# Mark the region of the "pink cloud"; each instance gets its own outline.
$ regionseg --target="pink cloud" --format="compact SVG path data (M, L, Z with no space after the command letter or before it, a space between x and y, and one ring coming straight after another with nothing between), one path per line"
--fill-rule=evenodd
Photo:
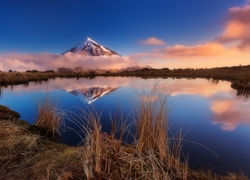
M192 46L179 45L171 46L167 47L163 49L153 51L152 55L154 56L163 57L186 57L205 56L211 56L224 55L226 50L225 49L221 44L215 42L211 42L209 43Z
M150 37L145 40L141 40L140 43L143 45L163 45L166 43L162 40L154 37Z
M228 14L228 20L224 31L223 34L216 39L218 42L225 43L235 43L236 46L241 49L245 50L249 50L250 48L250 5L246 5L242 7L234 7L229 9Z
M250 53L243 51L236 47L227 47L220 43L216 42L211 42L192 46L182 45L168 46L168 47L156 49L150 52L146 53L135 54L130 57L138 64L143 65L148 65L154 68L161 68L165 67L172 68L208 68L222 66L233 66L241 64L244 65L248 65L249 63Z
M236 129L236 127L242 124L250 125L250 120L248 111L249 107L249 104L241 101L238 101L234 99L234 95L231 96L222 98L216 98L215 96L211 98L212 100L211 106L210 108L214 114L213 115L213 123L218 124L220 124L223 130L232 131Z
M247 49L245 48L250 48L250 5L246 5L242 7L233 7L228 10L228 19L225 26L223 33L212 41L202 44L195 45L191 46L185 45L181 45L169 46L161 49L155 50L151 52L151 56L167 58L176 57L189 57L206 56L204 57L211 56L230 56L233 54L241 54L236 48ZM149 39L145 40L145 44L146 43ZM230 42L230 46L228 45Z
M10 69L18 71L23 71L35 69L38 70L46 70L51 69L55 70L61 67L73 68L78 67L82 67L87 70L92 69L118 70L133 66L136 67L136 65L129 57L111 56L94 57L90 56L85 56L80 54L76 54L68 53L64 55L58 55L46 53L36 54L24 54L11 53L7 54L0 54L0 70L4 71L8 71Z
M141 53L133 55L132 58L136 59L139 63L146 63L151 66L157 68L167 67L172 68L206 68L220 66L233 66L241 64L244 65L249 65L250 53L249 54L250 46L250 5L245 5L241 7L234 7L229 9L227 14L228 16L226 24L222 34L210 41L202 44L192 45L183 45L179 44L172 46L168 46L163 48L159 48L147 53ZM145 39L145 45L147 42Z

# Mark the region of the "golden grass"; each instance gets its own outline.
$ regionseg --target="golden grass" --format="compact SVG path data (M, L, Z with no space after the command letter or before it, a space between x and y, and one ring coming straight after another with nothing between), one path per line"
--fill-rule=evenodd
M34 152L37 148L37 141L38 137L34 135L30 135L28 131L25 129L20 127L11 121L0 121L0 162L1 166L0 170L0 179L2 179L1 174L4 174L12 169L20 166L20 163L21 159L25 159L24 160L30 156L32 156Z
M168 119L168 114L169 108L167 102L168 102L168 98L171 92L169 90L170 88L165 85L160 85L159 83L155 83L150 87L146 87L146 89L142 89L142 96L141 96L137 112L138 116L136 120L137 132L137 136L135 143L136 148L140 156L146 155L144 153L149 153L158 161L157 164L163 166L166 172L161 172L161 173L166 175L167 172L172 172L168 175L173 175L179 178L186 179L187 177L187 164L182 164L180 161L180 156L182 144L181 143L183 137L181 131L176 133L175 137L171 137L172 134L170 130ZM152 164L156 164L153 161Z
M100 147L100 151L93 150L97 147L96 144L90 142L86 142L85 146L73 147L69 147L65 145L53 143L33 134L29 133L26 126L18 125L11 121L0 121L0 179L71 179L156 179L165 179L174 180L185 179L175 169L171 168L166 164L161 162L158 157L154 152L150 151L140 156L134 146L125 145L120 141L116 139L112 139L108 134L101 133L98 147ZM248 178L242 174L237 174L229 173L225 176L216 175L210 171L205 170L201 171L195 171L188 169L187 179L198 180L247 180ZM95 171L96 167L96 155L100 157L100 170L99 174ZM100 152L99 156L96 152Z
M129 129L125 123L118 127L116 118L112 122L112 132L109 134L102 132L102 127L100 121L100 116L95 111L83 112L84 115L80 118L84 118L87 122L82 129L85 133L85 137L82 149L82 166L87 179L160 179L179 179L183 180L192 179L215 179L223 179L234 180L236 177L243 180L247 179L247 177L241 174L234 174L230 173L226 176L220 176L208 171L194 171L189 168L187 159L183 164L180 159L183 135L181 130L173 136L169 129L167 100L169 95L166 91L166 87L155 83L149 91L143 91L143 95L140 100L139 105L137 110L138 116L135 120L136 133L135 138L133 143L129 145L121 141L125 130L129 131ZM115 134L119 134L118 131L120 131L120 138L115 138Z
M210 170L201 170L199 171L192 171L192 173L190 173L190 179L195 180L249 180L249 178L242 173L236 174L237 173L232 173L228 172L227 175L219 175L214 173Z
M68 147L64 145L58 144L45 140L39 136L32 134L28 131L26 126L14 123L14 121L4 121L0 120L0 179L68 179L84 179L85 175L81 165L82 152L82 148L72 147Z
M209 68L211 69L206 68L206 69L202 68L198 69L189 68L181 69L173 69L171 70L167 68L159 69L154 69L146 68L129 72L121 72L117 74L121 75L125 75L124 76L128 75L130 76L153 77L184 77L197 78L195 77L204 78L218 79L231 80L237 80L249 82L250 81L250 77L248 76L250 72L250 65L246 66L241 66L225 67Z
M143 90L142 97L141 95L139 107L137 111L138 116L136 120L137 130L137 137L136 144L139 152L141 155L143 151L151 150L159 153L160 158L161 160L165 159L168 154L165 148L169 148L169 143L167 138L168 128L168 117L167 113L168 110L166 106L167 104L167 95L163 94L166 87L160 87L160 85L156 83L152 87L148 92L144 92L147 90Z
M44 104L38 106L38 117L36 121L35 120L35 125L43 128L47 130L47 133L51 133L54 138L58 133L60 136L60 128L62 124L62 119L64 115L64 113L55 105L47 98Z
M88 112L83 111L83 115L79 115L79 118L74 120L78 127L81 126L81 117L85 123L81 128L85 135L83 146L83 168L88 179L101 179L99 178L108 179L172 179L176 178L183 179L187 179L187 165L180 163L181 135L174 137L168 137L169 131L167 102L168 94L164 95L161 93L166 92L166 87L155 84L149 92L142 96L137 112L139 116L135 118L134 126L137 129L134 141L131 145L129 145L122 141L125 131L130 131L126 124L126 120L123 124L116 123L119 119L116 115L112 122L112 129L111 134L103 133L100 121L100 115L93 110ZM121 137L115 138L115 137L118 133Z

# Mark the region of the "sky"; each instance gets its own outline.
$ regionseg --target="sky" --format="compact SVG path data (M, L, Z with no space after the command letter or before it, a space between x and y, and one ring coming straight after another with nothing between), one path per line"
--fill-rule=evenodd
M150 66L154 68L206 68L222 66L246 65L250 64L250 0L153 0L139 0L135 1L129 0L48 0L2 0L0 4L0 69L5 71L9 69L24 71L28 69L36 69L40 70L53 69L64 66L106 69L124 69L131 66ZM101 57L97 58L91 57L81 57L73 54L66 57L59 55L79 43L85 41L88 36L97 42L118 52L123 57Z

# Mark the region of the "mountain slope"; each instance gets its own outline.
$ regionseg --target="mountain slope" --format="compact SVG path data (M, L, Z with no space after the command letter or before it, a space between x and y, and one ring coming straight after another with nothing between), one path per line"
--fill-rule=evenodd
M87 37L87 40L80 43L76 46L63 53L64 54L69 53L67 52L76 53L81 53L85 55L94 56L109 56L116 55L120 56L119 54L112 50L99 44L93 40L91 38Z

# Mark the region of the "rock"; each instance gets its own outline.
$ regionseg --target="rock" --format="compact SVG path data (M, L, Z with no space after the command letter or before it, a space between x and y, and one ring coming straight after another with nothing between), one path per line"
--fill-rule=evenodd
M13 120L18 119L20 118L20 114L14 111L9 109L8 107L0 105L0 120Z

